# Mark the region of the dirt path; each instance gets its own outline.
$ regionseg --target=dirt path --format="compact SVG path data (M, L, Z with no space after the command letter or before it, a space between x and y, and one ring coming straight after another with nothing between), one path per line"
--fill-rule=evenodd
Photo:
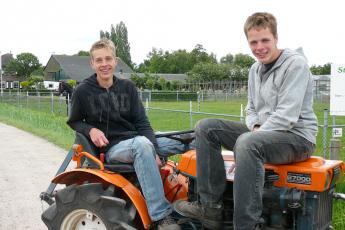
M0 230L20 230L29 229L36 230L47 229L41 219L42 210L47 208L47 204L40 201L39 196L41 192L46 190L50 182L68 152L60 148L45 140L13 127L0 123L0 216Z

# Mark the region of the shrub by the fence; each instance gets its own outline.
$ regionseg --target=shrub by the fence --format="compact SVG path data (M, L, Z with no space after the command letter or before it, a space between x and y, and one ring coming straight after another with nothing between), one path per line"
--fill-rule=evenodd
M195 92L174 92L155 91L151 92L142 92L143 99L146 99L147 98L152 101L193 101L197 101L198 97L198 94Z

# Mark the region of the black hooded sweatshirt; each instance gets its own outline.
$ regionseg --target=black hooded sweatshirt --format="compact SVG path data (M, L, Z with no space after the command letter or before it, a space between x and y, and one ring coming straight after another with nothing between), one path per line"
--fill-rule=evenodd
M153 144L158 154L158 146L152 129L145 113L144 107L139 99L137 89L132 81L125 79L119 79L113 76L113 84L108 90L100 86L96 78L96 73L77 86L72 97L72 104L70 114L67 123L72 129L85 135L90 138L89 133L92 127L99 129L103 132L110 143L105 149L105 152L121 141L139 136L146 136Z

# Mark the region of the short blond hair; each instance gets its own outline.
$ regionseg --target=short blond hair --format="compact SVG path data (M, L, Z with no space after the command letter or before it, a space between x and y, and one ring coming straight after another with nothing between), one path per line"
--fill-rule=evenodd
M106 38L102 38L102 39L96 42L91 46L90 53L91 58L93 58L93 51L97 50L98 49L107 48L111 50L114 58L116 58L116 48L113 42L110 40Z
M263 29L269 28L274 37L278 38L277 37L277 23L276 19L273 14L265 12L257 12L248 17L244 25L244 32L247 38L248 38L248 31L254 28L258 29L262 28Z

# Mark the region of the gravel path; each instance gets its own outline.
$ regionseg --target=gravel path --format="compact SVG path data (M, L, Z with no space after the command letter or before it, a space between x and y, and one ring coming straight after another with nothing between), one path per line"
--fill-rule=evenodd
M42 203L38 196L41 192L46 190L51 180L68 152L43 139L13 127L0 123L0 216L0 230L20 230L29 229L36 230L47 229L41 219L42 210L48 207L47 203Z

